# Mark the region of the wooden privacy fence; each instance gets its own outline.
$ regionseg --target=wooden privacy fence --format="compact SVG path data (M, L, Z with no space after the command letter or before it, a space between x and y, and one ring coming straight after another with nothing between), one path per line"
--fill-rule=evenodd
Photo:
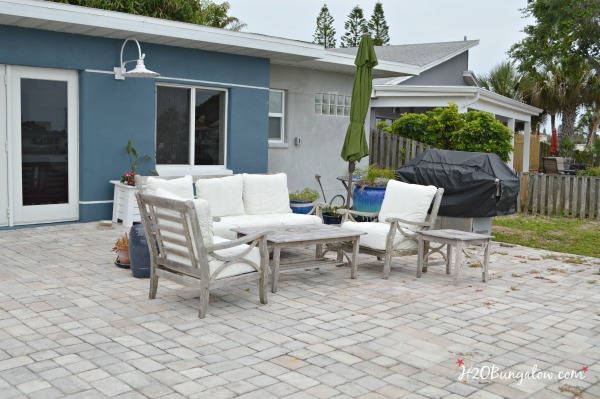
M532 132L530 135L529 162L529 171L534 172L539 171L540 163L540 134ZM516 172L523 172L524 134L515 134L514 137L513 168Z
M370 164L376 164L384 168L396 169L413 159L422 153L432 148L431 146L420 142L383 131L372 130L370 138Z
M566 216L600 220L600 177L547 174L522 174L520 198L518 202L518 212L552 216L556 214L561 214Z

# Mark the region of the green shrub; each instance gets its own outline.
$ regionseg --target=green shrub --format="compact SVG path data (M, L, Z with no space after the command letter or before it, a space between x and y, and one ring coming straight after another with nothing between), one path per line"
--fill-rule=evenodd
M290 196L290 200L299 201L309 201L311 202L316 201L320 197L319 193L315 190L308 188L304 188L303 190L294 192L295 193L290 193L289 198Z
M372 164L368 166L363 168L356 168L355 174L359 176L357 180L357 185L372 186L383 186L387 185L387 180L396 180L396 174L395 170L387 168L382 168L376 164Z
M577 175L580 176L593 176L597 177L600 176L600 167L592 167L578 172Z
M511 142L514 133L500 122L490 113L479 111L475 111L464 113L458 113L458 105L451 102L447 108L436 108L423 114L406 113L394 122L391 128L392 133L428 144L439 149L475 152L496 153L505 162L509 160L509 155L513 150Z

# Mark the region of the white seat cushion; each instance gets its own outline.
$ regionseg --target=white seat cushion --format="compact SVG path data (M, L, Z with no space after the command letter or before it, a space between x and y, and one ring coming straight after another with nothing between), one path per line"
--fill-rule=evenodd
M243 184L243 201L246 214L251 215L269 214L274 213L279 214L288 213L292 213L289 203L289 194L287 184L287 175L283 173L267 175L243 174L244 183Z
M245 215L245 211L242 197L244 180L242 175L236 175L219 178L214 178L200 179L195 182L197 198L201 198L207 200L210 204L212 216L219 217L234 215Z
M252 266L240 260L239 262L233 263L223 270L216 278L216 280L228 277L249 273L256 271ZM215 251L218 254L224 256L234 256L241 253L247 249L249 245L241 244L241 245L229 248L223 250ZM242 258L260 266L260 252L258 248L253 248L249 253ZM225 262L223 262L214 258L209 261L210 276L212 277L215 272ZM228 241L230 241L221 237L215 236L214 241L217 244Z
M384 198L378 220L381 223L385 223L386 218L399 218L414 222L424 222L427 216L427 214L437 190L436 186L426 186L411 184L390 180L387 185Z
M155 195L158 188L162 189L180 198L187 199L194 199L193 184L193 178L189 175L179 178L168 180L155 177L148 177L146 185L146 191L148 194Z
M360 237L360 246L371 248L377 250L386 251L386 246L387 236L390 230L390 224L374 222L359 222L347 221L341 227L368 233ZM397 230L393 242L395 250L410 250L417 249L417 242L404 236Z

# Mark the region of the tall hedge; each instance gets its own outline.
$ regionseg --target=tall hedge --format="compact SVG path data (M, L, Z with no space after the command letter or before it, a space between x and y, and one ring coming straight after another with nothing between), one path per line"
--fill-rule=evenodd
M392 133L428 144L436 148L440 149L475 152L496 153L505 162L509 160L509 155L513 150L511 143L514 133L500 122L490 113L479 111L473 111L465 113L458 113L458 106L454 103L450 103L448 108L436 108L423 114L406 113L396 120L389 129Z

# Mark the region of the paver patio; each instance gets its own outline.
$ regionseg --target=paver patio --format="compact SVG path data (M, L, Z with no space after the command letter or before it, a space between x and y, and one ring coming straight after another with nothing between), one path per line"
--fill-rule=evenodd
M206 319L197 319L199 301L195 290L162 280L155 300L148 300L148 280L133 278L130 271L115 267L112 246L125 227L100 230L95 222L0 231L0 398L235 398L545 398L600 398L600 259L575 257L521 247L492 246L489 282L481 283L481 268L465 268L457 288L442 267L432 268L420 279L415 279L416 257L396 258L389 281L381 278L382 262L361 254L358 278L351 281L349 268L328 268L280 275L278 293L269 293L269 305L260 305L256 285L247 283L212 292ZM548 374L520 379L488 375L492 369L499 373L531 372L533 367ZM477 366L482 372L481 379L461 378L460 358L466 369ZM559 378L558 374L567 372L569 378ZM289 250L283 256L299 255Z

